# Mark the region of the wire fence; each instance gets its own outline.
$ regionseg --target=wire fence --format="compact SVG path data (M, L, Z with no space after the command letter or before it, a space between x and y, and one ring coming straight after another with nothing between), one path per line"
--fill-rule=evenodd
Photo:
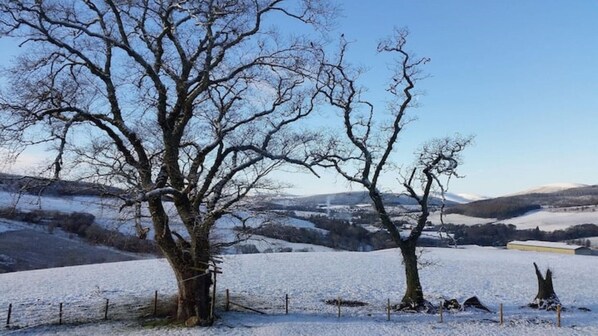
M62 302L52 302L36 299L26 300L10 303L5 307L0 307L4 312L5 329L32 328L45 325L76 324L86 324L107 321L119 321L143 318L163 318L173 313L176 306L176 296L172 294L161 294L155 291L146 295L132 296L121 296L99 299L97 297L88 299L76 298L66 299ZM416 318L413 314L397 312L389 299L379 302L370 303L347 300L340 297L315 303L311 300L305 300L301 297L293 298L288 294L278 297L251 295L247 293L233 293L227 289L217 294L214 310L217 316L222 317L228 312L245 312L263 315L309 315L341 318L371 317L379 321ZM504 325L523 323L550 324L559 327L563 325L561 308L550 312L527 309L522 313L513 313L514 307L509 307L510 314L506 314L502 303L495 311L474 313L464 311L443 309L443 302L439 302L438 308L430 314L418 314L420 320L437 323L444 323L453 320L488 322Z
M159 297L156 290L151 299L147 296L137 296L117 297L100 299L96 298L84 299L66 299L62 302L48 301L35 299L9 303L7 307L3 307L5 328L10 329L19 329L52 324L80 324L93 323L106 320L128 320L142 317L163 316L168 308L172 307L173 300L172 296L166 297Z

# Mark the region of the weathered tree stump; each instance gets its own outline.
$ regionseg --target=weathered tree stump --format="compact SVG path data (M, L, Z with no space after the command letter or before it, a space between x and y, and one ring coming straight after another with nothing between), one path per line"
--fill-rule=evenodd
M552 271L549 269L547 269L545 278L543 277L536 263L534 263L535 270L538 281L538 292L533 302L529 304L529 307L542 310L556 310L557 306L561 305L560 301L557 295L554 290L553 286L552 277Z

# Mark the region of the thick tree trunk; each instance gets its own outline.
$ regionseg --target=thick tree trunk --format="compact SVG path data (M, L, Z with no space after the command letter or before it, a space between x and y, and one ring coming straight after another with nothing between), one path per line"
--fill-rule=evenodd
M428 311L433 307L424 299L422 287L420 282L416 250L416 244L413 242L402 244L400 248L402 255L405 269L406 283L406 289L404 297L398 307L399 310Z
M552 277L552 273L550 269L547 269L546 275L547 276L543 277L536 263L534 263L535 270L538 282L538 292L533 302L529 304L530 307L538 309L547 310L556 310L558 305L560 305L560 301L554 290L553 286Z
M159 199L150 201L150 210L156 231L155 240L174 271L177 281L178 293L176 319L189 326L200 325L210 325L214 322L211 313L211 304L210 289L212 284L211 275L209 269L210 255L209 230L195 232L195 236L189 242L178 234L174 233L177 239L176 243L168 226L168 219ZM204 225L204 228L210 226Z
M178 290L177 313L177 320L181 321L185 321L188 326L200 325L204 326L211 325L213 322L210 312L211 308L211 301L210 290L212 283L209 267L210 257L210 246L207 233L196 232L197 236L192 240L190 246L182 247L184 264L174 270L177 277Z
M211 304L210 289L212 283L210 274L208 269L201 270L191 267L187 267L187 269L182 271L176 269L174 270L177 275L178 292L177 309L176 319L180 321L186 321L188 325L211 325L213 322L210 315L210 306Z

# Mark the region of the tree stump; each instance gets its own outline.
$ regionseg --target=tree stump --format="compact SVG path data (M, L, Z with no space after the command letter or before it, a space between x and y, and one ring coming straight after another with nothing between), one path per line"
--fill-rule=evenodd
M547 269L545 278L543 277L536 263L534 263L535 270L538 281L538 292L533 302L529 304L529 307L542 310L556 310L559 305L561 304L559 299L553 288L552 275L552 271L549 269Z

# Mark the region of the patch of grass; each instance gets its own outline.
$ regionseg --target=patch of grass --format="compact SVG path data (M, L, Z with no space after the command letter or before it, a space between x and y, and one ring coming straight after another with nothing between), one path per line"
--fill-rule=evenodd
M145 319L149 318L158 319L169 319L176 315L177 303L177 295L167 295L159 293L158 300L156 312L154 316L154 300L153 295L150 300L149 298L146 302L139 310L140 314L140 317Z
M368 303L360 301L354 300L346 300L340 299L340 306L351 307L359 307L368 305ZM339 304L339 299L330 299L325 301L326 304L331 305L338 306Z
M185 323L181 321L177 321L171 317L161 317L159 318L147 318L142 320L140 324L143 328L150 329L154 328L173 327L180 328L185 327Z

